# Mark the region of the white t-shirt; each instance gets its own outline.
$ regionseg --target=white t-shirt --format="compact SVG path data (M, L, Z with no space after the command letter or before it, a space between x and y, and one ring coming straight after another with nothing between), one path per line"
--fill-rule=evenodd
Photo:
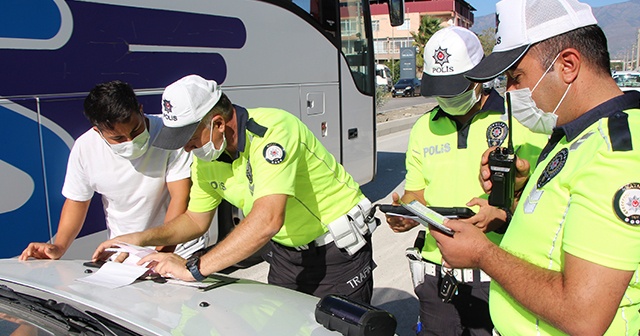
M190 178L191 155L183 150L167 150L149 146L145 154L134 160L128 160L115 154L98 133L91 128L76 140L70 154L62 194L68 199L79 201L91 200L95 192L101 194L108 232L110 238L129 233L142 231L163 224L170 197L165 183ZM150 144L156 138L163 124L161 115L146 115L149 121Z

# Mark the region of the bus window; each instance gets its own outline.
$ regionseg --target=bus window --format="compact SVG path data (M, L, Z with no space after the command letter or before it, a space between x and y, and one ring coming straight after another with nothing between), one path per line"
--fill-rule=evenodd
M342 49L349 64L355 82L359 89L364 93L373 94L373 78L374 74L371 72L373 59L370 54L365 20L370 20L369 16L365 15L362 1L354 0L340 0L340 18Z
M335 0L293 0L294 5L295 4L307 12L329 33L335 36L336 30L336 15Z

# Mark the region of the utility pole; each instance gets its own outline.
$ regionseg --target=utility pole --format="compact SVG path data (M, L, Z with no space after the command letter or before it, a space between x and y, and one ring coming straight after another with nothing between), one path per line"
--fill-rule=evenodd
M636 54L636 65L635 69L636 71L640 71L640 30L639 28L637 33Z
M395 47L394 35L395 27L392 27L391 34L391 42L390 49L391 63L392 83L392 85L395 84L395 80L394 76L395 72L395 61L394 57L395 55L394 51Z

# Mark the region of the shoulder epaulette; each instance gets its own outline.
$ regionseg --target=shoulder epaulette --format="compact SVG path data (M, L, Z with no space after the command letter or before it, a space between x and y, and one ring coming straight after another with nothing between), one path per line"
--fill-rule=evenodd
M261 125L256 122L255 122L253 118L251 118L247 121L246 125L246 129L260 137L264 137L268 128Z
M628 151L633 150L632 144L631 131L629 125L628 118L628 114L621 111L619 111L612 114L608 117L608 121L609 135L613 151Z

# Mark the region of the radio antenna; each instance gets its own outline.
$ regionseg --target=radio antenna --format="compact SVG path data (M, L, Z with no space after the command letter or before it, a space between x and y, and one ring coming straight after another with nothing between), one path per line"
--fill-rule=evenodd
M508 148L513 154L513 150L512 129L512 110L510 92L508 91L505 93L506 97L507 108L508 122Z

